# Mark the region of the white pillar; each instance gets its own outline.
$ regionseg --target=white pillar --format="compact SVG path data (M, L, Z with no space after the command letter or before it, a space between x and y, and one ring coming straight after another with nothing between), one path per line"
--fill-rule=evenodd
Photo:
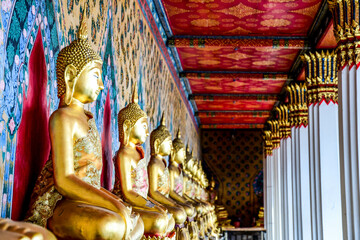
M337 97L337 77L335 73L336 69L336 55L332 52L326 52L321 51L304 55L303 60L307 62L306 69L306 76L308 92L309 105L309 134L310 138L309 145L311 200L311 209L313 214L312 221L312 225L313 239L319 240L344 239L343 230L342 226L343 222L342 206L341 175L339 151L339 127Z
M293 191L294 203L294 239L302 240L303 239L312 240L311 219L312 212L310 206L310 178L309 145L308 119L307 92L307 88L304 83L300 84L294 84L287 86L287 90L289 93L290 124L293 125L292 130L292 140L293 144L292 147L293 155L292 155L294 166L294 187Z
M266 189L264 197L265 207L264 209L265 219L264 225L266 229L266 233L267 239L275 239L273 235L274 231L273 230L274 225L273 222L273 209L274 211L273 204L273 172L274 174L273 166L274 160L272 153L273 146L272 141L272 135L271 131L264 131L263 140L264 138L264 151L266 156L265 159L264 169L265 175L265 183Z
M308 136L308 130L305 126L301 125L295 129L298 131L297 138L298 157L300 173L300 199L301 217L300 215L301 221L301 233L302 239L306 239L310 240L312 239L311 232L311 220L310 197L310 182L309 159Z
M281 149L277 148L273 150L273 158L274 156L273 162L274 166L273 171L274 176L273 181L273 187L274 205L273 203L274 209L274 214L273 218L274 228L274 240L280 240L282 239L281 228L282 228L281 223L282 216L281 215L281 206L282 208L281 199L281 179L280 174L281 176L280 170L281 172L280 159L280 150Z
M285 183L286 181L287 195L287 207L286 205L287 212L287 216L285 220L285 224L287 225L287 232L285 236L285 239L292 240L294 239L294 235L293 214L293 193L292 172L293 167L292 160L292 153L291 148L292 140L291 138L287 138L285 142L286 142L286 153L285 158L286 156L286 178Z
M272 155L268 157L268 166L269 166L268 170L268 174L269 178L268 177L269 182L268 189L268 193L269 207L267 212L269 216L268 217L268 224L267 233L269 240L275 239L274 234L275 233L274 228L274 209L275 211L274 202L274 176L274 159L273 155Z
M319 114L319 127L318 131L319 137L320 172L321 190L322 224L323 230L322 228L323 239L343 239L342 220L341 186L339 150L338 123L338 105L332 102L328 105L323 102L318 108ZM333 119L330 122L329 119Z
M338 71L339 88L338 92L339 104L339 117L340 159L341 175L343 223L344 239L360 239L360 191L359 167L360 149L360 118L359 114L360 106L360 73L359 69L360 61L359 54L360 46L360 42L357 37L359 33L359 18L360 8L358 0L336 1L332 0L328 0L329 8L332 12L334 23L334 34L338 44L337 48Z
M298 186L298 182L297 173L298 171L296 154L297 152L296 142L297 136L297 132L295 127L291 127L291 137L292 135L291 144L291 156L292 172L291 170L292 176L291 175L292 183L292 198L293 218L293 239L296 240L301 240L299 234L299 220L298 218L299 214L298 193L299 195Z
M282 199L283 205L281 209L282 211L282 223L281 223L283 227L282 231L283 239L288 239L288 203L287 198L288 194L287 183L287 148L286 142L287 144L287 139L285 138L281 140L281 147L282 153L281 158L282 172L281 176L282 180Z
M360 84L357 82L360 81L360 73L355 64L351 66L347 65L338 72L339 82L339 119L340 155L342 174L342 188L344 220L343 219L344 231L348 239L360 239L360 211L359 206L360 202L359 195L359 154L360 120L358 115L360 106L360 96L358 90L360 90Z
M319 184L320 180L317 178L319 170L316 163L317 163L318 151L316 142L315 138L317 133L315 125L317 125L317 117L315 118L314 104L309 105L309 118L308 122L309 122L308 126L309 136L309 161L310 167L309 165L310 171L310 198L311 208L312 216L311 214L312 237L314 239L321 239L320 231L318 229L322 226L321 219L318 217L321 215L320 206L320 202L318 198L320 197L320 188Z
M282 193L283 191L282 200L283 204L282 205L282 221L281 225L283 226L282 234L284 239L288 240L293 239L293 217L292 186L292 179L291 144L291 137L287 137L281 140L280 148L282 152L281 160L282 168Z

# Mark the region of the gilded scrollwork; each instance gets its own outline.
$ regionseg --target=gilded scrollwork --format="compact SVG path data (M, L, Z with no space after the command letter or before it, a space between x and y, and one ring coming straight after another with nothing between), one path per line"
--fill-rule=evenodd
M334 24L334 34L336 39L338 43L338 55L341 60L338 67L341 69L346 65L352 66L355 64L359 66L360 60L354 52L360 51L356 49L360 47L360 46L356 43L360 37L359 16L360 15L359 2L358 0L328 0L329 8L333 14Z
M290 102L288 106L289 108L289 115L290 123L291 127L298 127L302 125L307 126L308 122L308 111L307 98L308 96L306 84L305 83L295 84L297 83L287 86L287 90L289 93L289 98Z
M319 51L315 52L311 52L303 55L302 59L305 63L306 72L305 70L306 77L308 100L308 105L315 103L325 100L327 103L331 101L338 102L338 88L337 63L337 54L333 51Z
M287 105L285 104L283 104L278 107L276 107L276 110L278 114L279 128L280 134L280 138L286 138L290 137L291 133L289 117L289 109Z
M264 148L267 156L268 155L272 155L272 151L273 147L271 131L270 130L266 130L263 132Z
M278 148L280 145L281 136L280 135L280 128L279 121L277 120L269 120L268 123L270 125L271 129L271 136L273 148L274 149Z

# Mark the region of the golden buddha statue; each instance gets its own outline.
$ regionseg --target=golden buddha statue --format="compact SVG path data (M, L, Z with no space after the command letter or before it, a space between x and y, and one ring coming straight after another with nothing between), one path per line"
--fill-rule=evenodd
M194 219L196 216L196 212L195 208L183 195L184 187L183 172L181 166L184 162L186 153L185 152L185 147L181 139L181 134L179 129L176 138L172 141L173 148L171 153L169 162L170 186L170 192L169 196L180 205L184 208L187 214L188 220L187 219L190 239L197 240L199 234L197 224Z
M186 156L185 161L183 167L183 171L184 175L183 176L185 188L184 192L183 197L192 204L195 208L197 213L196 218L197 227L198 231L198 234L200 238L204 238L205 236L204 206L198 201L196 200L195 195L196 190L194 185L192 171L194 163L194 159L191 151L190 150L189 146L187 146L186 151Z
M196 212L194 207L192 205L188 200L184 198L183 193L183 183L184 185L183 176L182 170L179 164L183 164L185 159L185 147L181 139L181 135L180 130L177 131L177 137L173 140L172 145L173 143L173 149L170 158L169 162L170 162L169 166L170 178L170 197L182 206L185 210L187 214L188 218L192 218L196 216Z
M218 234L220 233L220 229L218 229L218 224L216 218L215 211L215 206L209 202L209 195L206 189L208 185L207 179L204 171L199 161L198 176L198 187L200 192L199 194L199 198L202 203L205 204L207 209L206 220L208 235L214 236L214 237L218 238Z
M183 174L183 176L185 185L184 198L186 199L193 204L197 202L193 200L194 195L194 189L192 186L192 177L190 169L191 169L194 162L194 160L191 152L189 146L187 146L186 150L186 154L185 163L183 167L184 176ZM201 209L197 203L195 206L198 215L201 214Z
M138 97L136 83L134 85L132 101L118 113L118 119L120 147L114 160L115 164L115 183L113 193L119 196L132 206L134 211L139 213L144 223L145 235L147 238L158 237L162 238L171 236L175 223L173 218L166 208L153 199L148 196L148 190L149 186L148 181L147 163L144 157L144 152L141 146L145 141L149 134L148 129L147 117L146 113L142 110L138 104Z
M100 182L102 167L102 151L100 139L92 113L84 110L84 104L95 101L100 91L104 88L102 80L102 61L99 55L92 50L87 38L87 28L84 14L78 32L78 38L68 46L62 49L58 55L56 69L59 102L59 108L50 116L49 127L51 146L51 151L49 159L40 173L31 198L31 204L27 216L27 221L48 227L58 238L66 239L140 239L143 233L143 223L139 217L131 213L131 208L126 207L120 198L101 187Z
M256 220L256 227L264 227L264 207L260 207L260 208L258 216L258 220Z
M206 210L206 226L208 233L208 235L214 236L214 237L218 238L218 234L220 233L220 229L218 228L218 224L216 219L215 210L215 206L210 203L209 200L209 195L205 188L209 185L208 184L205 173L202 167L202 165L199 160L198 165L197 176L198 182L197 180L199 192L198 197L199 201L205 206Z
M37 225L25 222L13 221L10 219L1 219L0 217L0 239L13 240L56 240L56 237L49 231L48 230Z
M202 212L203 230L205 235L209 235L209 217L209 213L207 205L201 201L200 196L201 191L198 183L198 179L195 177L194 176L193 183L193 187L195 191L194 198L194 200L200 204L202 208Z
M233 227L230 223L232 222L230 221L232 220L228 219L228 214L224 206L217 204L218 197L216 192L215 187L216 184L213 175L210 182L209 190L210 192L210 203L212 204L213 208L213 221L217 222L216 223L216 225L223 227Z
M223 228L225 227L228 228L233 228L235 227L231 225L231 219L228 219L229 216L227 211L225 207L221 204L220 205L219 203L215 205L215 212L218 224L220 226ZM215 196L215 202L217 202L218 198L219 197Z
M165 118L163 113L160 126L151 132L150 138L151 156L150 161L148 166L149 178L149 195L155 200L160 203L167 208L170 213L172 213L175 220L175 226L177 234L177 239L189 239L189 234L187 229L184 224L187 218L187 214L182 206L177 203L169 197L170 189L170 185L169 170L167 166L166 161L163 157L169 156L172 150L172 144L171 135L165 125Z
M206 200L204 195L205 193L205 188L204 184L205 180L205 174L203 170L202 165L199 160L198 162L197 160L197 164L195 164L197 167L196 173L197 179L196 184L197 182L198 190L197 198L203 205L204 203L207 212L210 212L212 207L211 208L211 204Z

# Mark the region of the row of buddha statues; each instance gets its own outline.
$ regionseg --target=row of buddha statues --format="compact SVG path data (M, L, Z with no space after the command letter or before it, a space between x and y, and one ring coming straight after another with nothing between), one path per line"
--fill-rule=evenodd
M118 123L120 147L114 157L115 175L115 182L113 190L109 191L101 187L102 159L102 151L100 138L92 113L85 110L84 105L95 101L103 88L102 75L102 59L89 45L86 22L82 20L78 32L77 38L59 52L57 59L56 70L58 94L60 101L58 109L53 112L49 120L49 130L51 146L50 155L35 184L25 222L15 222L8 219L0 219L0 239L156 239L204 239L208 237L216 239L219 233L214 205L207 201L207 190L208 182L200 164L192 155L190 148L185 149L179 130L173 141L163 114L160 126L151 132L150 137L151 158L148 162L141 146L149 135L147 115L138 104L137 88L135 82L131 102L118 113ZM165 159L169 155L169 167Z

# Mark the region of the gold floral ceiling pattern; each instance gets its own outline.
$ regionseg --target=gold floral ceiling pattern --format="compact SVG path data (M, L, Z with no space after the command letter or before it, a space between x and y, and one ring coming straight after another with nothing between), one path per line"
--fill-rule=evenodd
M295 36L306 36L307 32L312 24L320 5L321 1L317 0L270 0L266 1L262 0L243 0L241 1L229 0L162 0L174 35L205 35L225 35L240 36L249 34L254 35L286 36L290 35Z

